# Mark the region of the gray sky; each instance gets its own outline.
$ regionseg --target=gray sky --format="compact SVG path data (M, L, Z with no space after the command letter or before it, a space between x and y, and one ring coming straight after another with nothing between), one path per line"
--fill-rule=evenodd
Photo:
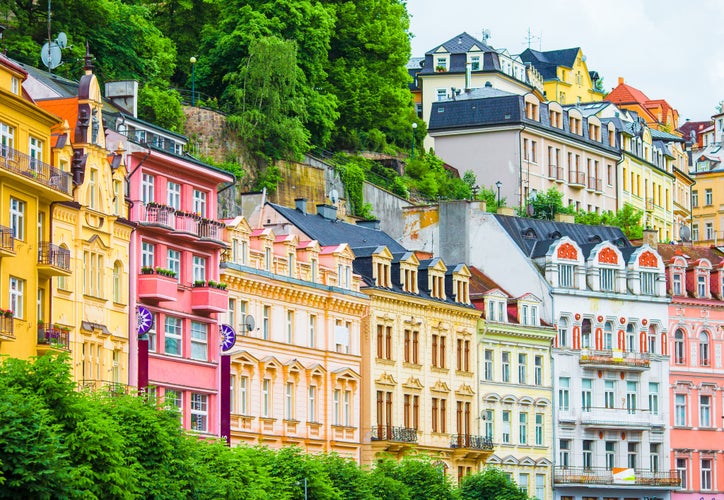
M464 31L480 39L483 28L492 33L488 43L496 48L505 48L515 55L527 48L528 30L533 37L531 48L545 51L581 46L589 69L597 71L604 79L604 88L608 91L615 87L620 75L629 84L642 91L651 99L664 99L679 112L680 124L688 118L695 121L709 119L718 103L724 99L724 0L697 0L689 2L666 0L611 0L604 2L573 0L550 0L543 2L528 0L442 0L408 0L407 7L411 17L412 56L423 56L426 51Z

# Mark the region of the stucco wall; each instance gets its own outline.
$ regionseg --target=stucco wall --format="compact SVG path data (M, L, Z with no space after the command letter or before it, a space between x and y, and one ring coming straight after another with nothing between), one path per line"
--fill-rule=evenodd
M404 233L404 224L402 214L403 208L413 206L410 202L369 182L365 182L363 188L363 196L364 202L372 205L374 217L380 221L380 229L392 237L399 241L402 237Z

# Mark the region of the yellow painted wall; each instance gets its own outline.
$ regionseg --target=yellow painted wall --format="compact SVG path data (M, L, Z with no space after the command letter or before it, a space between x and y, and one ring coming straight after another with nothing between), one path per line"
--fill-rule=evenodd
M557 80L548 80L544 82L544 89L547 100L556 101L563 105L581 102L586 102L601 101L603 98L603 94L595 89L591 80L583 52L579 50L578 54L572 68L560 66L557 69Z

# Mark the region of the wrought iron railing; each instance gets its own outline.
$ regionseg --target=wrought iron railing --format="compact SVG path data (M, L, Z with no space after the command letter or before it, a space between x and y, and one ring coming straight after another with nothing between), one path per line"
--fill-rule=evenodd
M408 443L416 443L418 438L416 429L403 427L391 426L376 426L372 428L371 440L376 441L392 441Z
M487 436L483 436L464 434L453 434L451 437L451 448L464 448L482 450L493 450L494 446L491 438Z
M583 349L581 352L579 363L584 364L626 365L641 367L648 367L650 364L650 357L649 353L630 352L615 350L593 350Z
M202 218L199 224L199 237L203 239L209 239L214 240L221 241L223 237L222 235L223 223L215 220L208 219Z
M10 252L15 252L14 245L15 239L13 229L5 226L0 226L0 249Z
M71 178L70 174L19 151L5 145L0 145L0 168L30 177L39 183L64 194L70 195L72 189Z
M38 252L38 264L45 264L68 271L70 270L70 251L52 243L46 242L41 242Z
M628 474L625 479L615 479L613 471L605 468L596 468L556 466L554 472L554 483L561 484L586 484L609 485L615 484L623 486L629 485L634 486L679 487L681 482L677 471L654 471L639 469L633 469L633 474Z
M586 174L582 171L578 171L574 169L569 169L569 183L571 184L584 186L586 182Z
M70 331L54 325L46 324L38 324L38 332L37 341L39 345L48 345L55 347L66 349L70 349Z
M156 224L166 226L172 229L175 229L175 214L176 210L172 207L164 205L148 204L144 206L144 213L142 215L142 220L138 222L152 224Z

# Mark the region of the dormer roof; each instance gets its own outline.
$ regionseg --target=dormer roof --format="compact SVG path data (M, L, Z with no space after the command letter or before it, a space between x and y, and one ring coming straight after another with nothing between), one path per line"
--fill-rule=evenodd
M426 55L444 52L455 54L467 53L473 51L482 51L480 52L494 51L493 49L474 37L465 32L464 32L436 46L425 53Z

